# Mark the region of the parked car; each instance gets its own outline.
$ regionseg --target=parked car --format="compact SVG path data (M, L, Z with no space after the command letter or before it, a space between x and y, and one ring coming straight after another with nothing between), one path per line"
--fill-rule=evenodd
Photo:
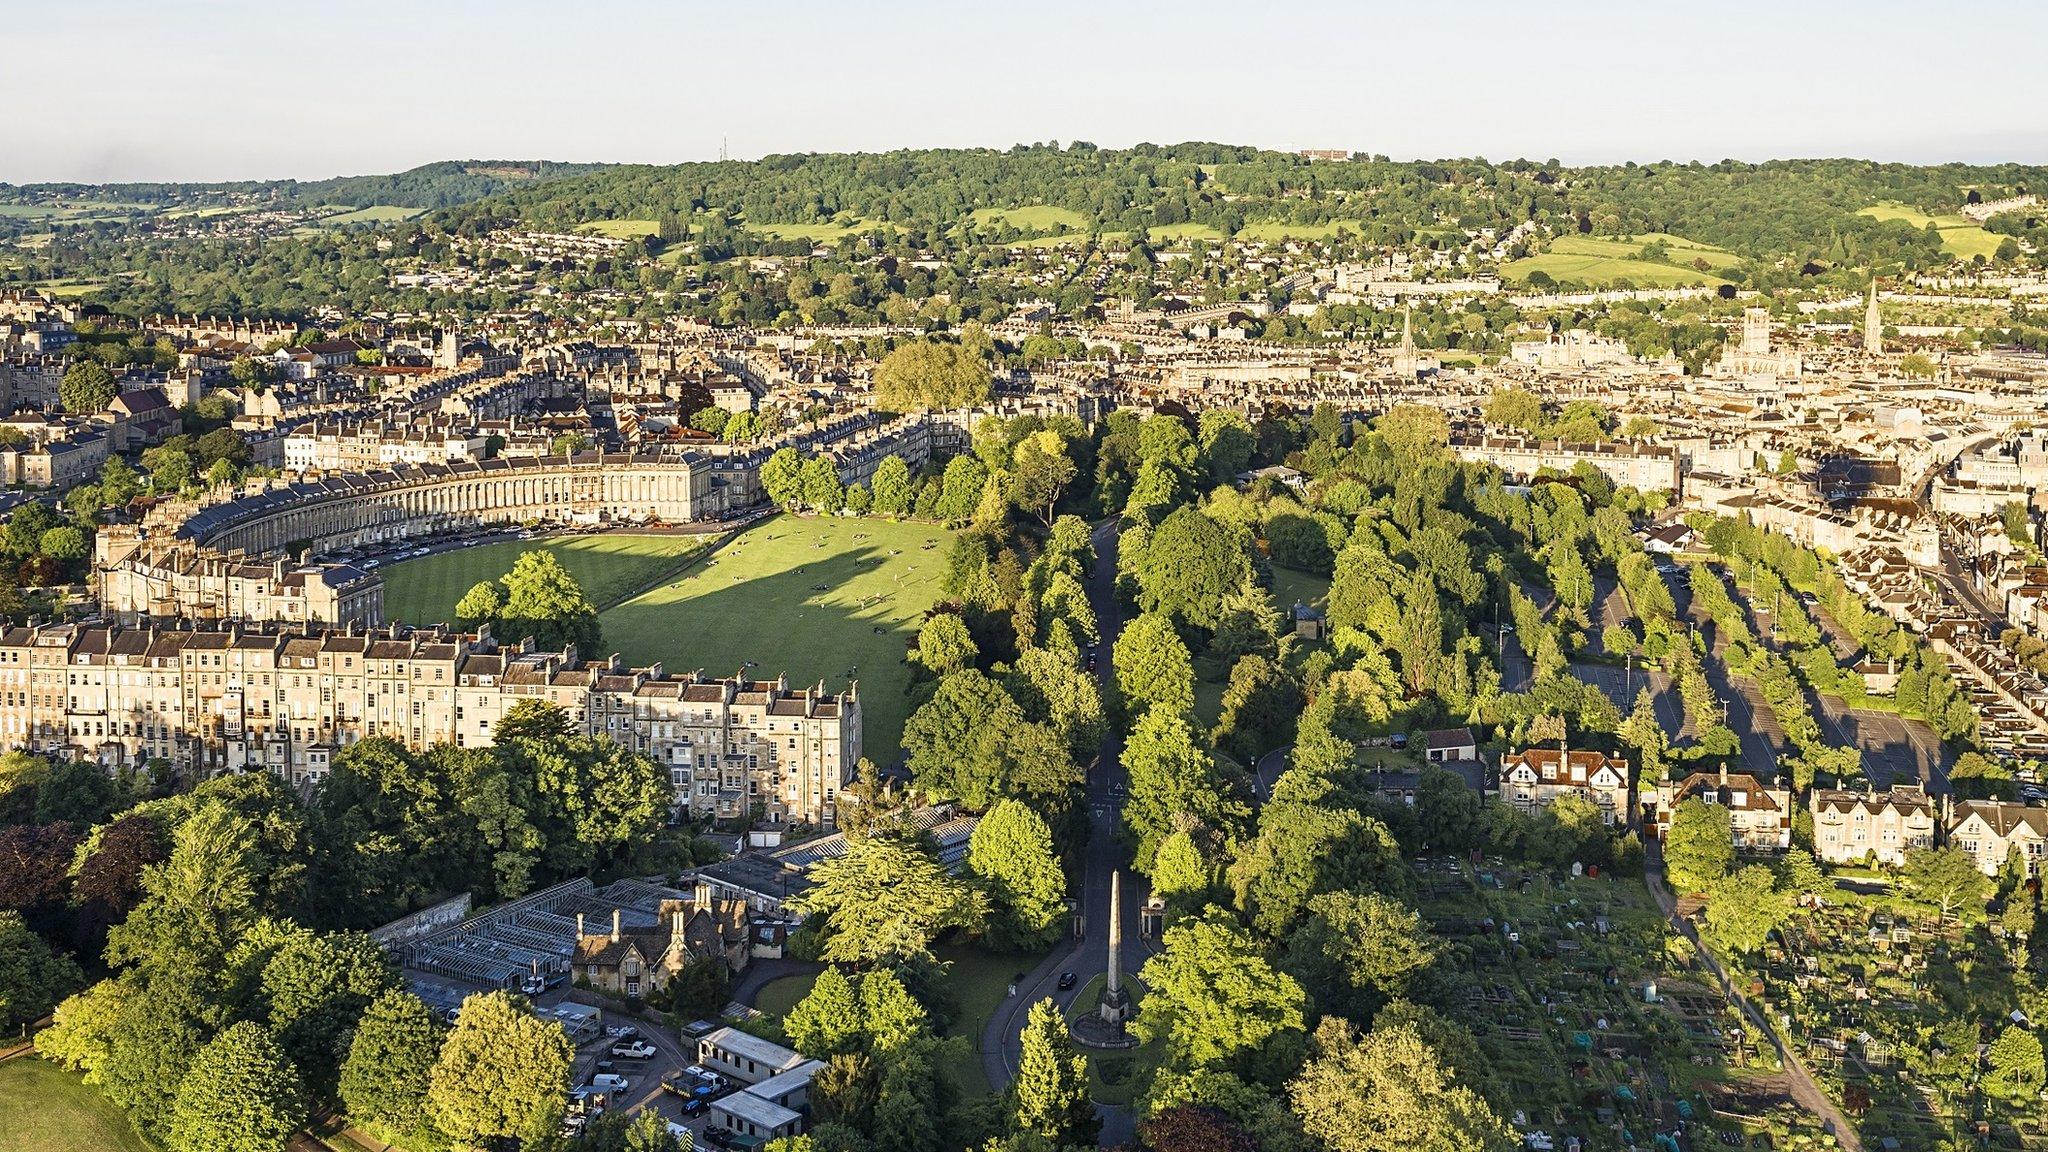
M522 994L529 996L535 996L544 993L547 989L547 982L545 977L535 974L527 974L521 978L520 987Z
M724 1089L728 1083L725 1077L718 1073L709 1070L699 1065L691 1065L682 1071L683 1076L691 1078L715 1091Z
M631 1039L639 1036L638 1028L632 1026L608 1025L605 1029L605 1036L617 1040Z
M613 1044L610 1049L610 1055L618 1059L637 1060L649 1060L658 1053L656 1047L644 1039L636 1038L629 1041Z
M623 1075L610 1073L600 1073L592 1076L590 1086L603 1092L622 1092L628 1089L630 1082L629 1078Z

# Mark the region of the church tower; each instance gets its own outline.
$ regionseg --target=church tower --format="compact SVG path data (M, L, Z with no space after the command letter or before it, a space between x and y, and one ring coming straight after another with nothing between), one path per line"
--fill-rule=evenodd
M1873 277L1869 290L1863 337L1863 346L1865 353L1874 356L1884 355L1883 338L1883 325L1879 303L1876 282Z

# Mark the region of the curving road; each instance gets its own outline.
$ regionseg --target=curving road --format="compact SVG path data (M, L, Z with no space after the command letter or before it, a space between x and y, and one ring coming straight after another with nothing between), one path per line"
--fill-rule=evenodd
M1046 997L1071 1010L1091 977L1106 970L1111 874L1123 870L1123 968L1133 974L1157 945L1139 938L1140 909L1149 889L1132 869L1129 855L1118 835L1126 781L1120 761L1124 734L1112 726L1088 775L1086 788L1089 834L1079 884L1083 936L1048 957L1018 983L1017 991L994 1011L979 1040L979 1054L989 1085L999 1093L1013 1081L1021 1050L1020 1033L1031 1005ZM1094 527L1093 540L1098 562L1087 579L1087 590L1101 633L1096 671L1106 697L1113 664L1110 654L1122 620L1115 592L1117 521L1111 520ZM1130 1108L1097 1105L1102 1122L1101 1145L1114 1148L1135 1138L1135 1118ZM1075 989L1057 990L1058 974L1069 971L1078 975Z

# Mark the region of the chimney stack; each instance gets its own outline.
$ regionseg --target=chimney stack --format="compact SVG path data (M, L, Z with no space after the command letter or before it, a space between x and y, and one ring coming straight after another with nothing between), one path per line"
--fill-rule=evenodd
M622 910L615 908L613 914L611 936L611 941L616 944L619 940L621 935L621 926Z
M585 926L585 914L579 911L576 915L576 920L577 936L579 941L586 935Z

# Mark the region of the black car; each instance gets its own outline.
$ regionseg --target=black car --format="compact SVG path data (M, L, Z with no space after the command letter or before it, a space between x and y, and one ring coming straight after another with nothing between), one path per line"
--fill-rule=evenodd
M1074 972L1069 971L1060 973L1057 982L1057 988L1063 991L1073 989L1077 982L1077 976Z

